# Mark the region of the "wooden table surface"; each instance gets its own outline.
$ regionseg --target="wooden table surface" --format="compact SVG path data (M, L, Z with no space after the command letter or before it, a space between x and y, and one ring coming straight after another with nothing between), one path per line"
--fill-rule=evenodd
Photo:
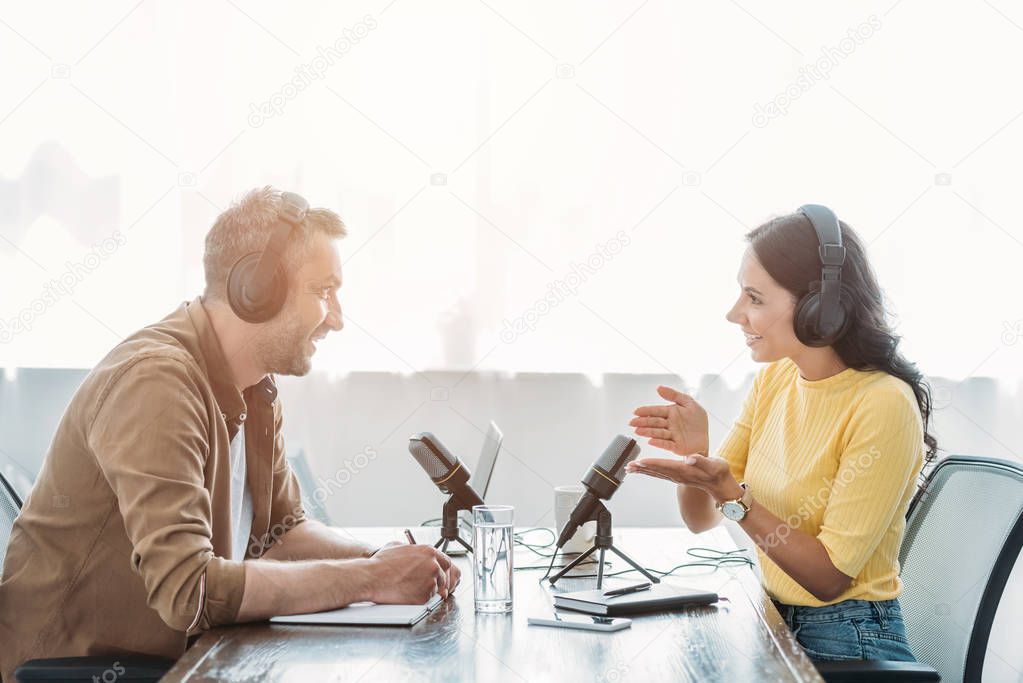
M515 571L513 613L506 615L476 615L468 559L457 559L464 575L455 595L414 627L313 626L256 624L221 627L203 634L162 681L258 681L301 682L340 681L604 681L611 683L630 681L822 681L749 568L687 568L664 580L679 585L711 589L730 600L714 606L636 616L631 628L612 634L529 626L526 617L552 614L552 593L596 587L594 579L561 579L554 588L538 582L544 571ZM720 528L697 536L682 528L616 528L614 544L645 566L664 570L693 559L684 552L694 546L735 549L726 529ZM348 528L344 532L374 543L403 539L400 529ZM545 565L549 562L520 546L515 553L515 567ZM621 578L605 579L605 587L622 586L643 578L634 572ZM610 572L627 566L615 559ZM545 541L544 533L535 533L535 540Z

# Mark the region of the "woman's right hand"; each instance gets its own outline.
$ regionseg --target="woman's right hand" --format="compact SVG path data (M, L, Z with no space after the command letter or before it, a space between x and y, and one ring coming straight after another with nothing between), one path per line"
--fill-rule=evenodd
M629 422L638 436L647 437L650 445L670 451L678 455L709 454L709 436L708 417L706 411L689 395L664 386L659 386L656 392L670 404L666 405L638 407L634 412L636 416Z

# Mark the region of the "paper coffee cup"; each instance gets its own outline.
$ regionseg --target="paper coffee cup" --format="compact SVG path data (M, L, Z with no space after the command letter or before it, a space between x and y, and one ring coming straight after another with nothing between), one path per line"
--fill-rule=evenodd
M578 484L555 487L555 522L557 527L555 532L558 536L568 522L572 512L585 491L584 486ZM584 523L563 547L562 551L566 553L578 553L585 552L591 545L596 533L596 521Z

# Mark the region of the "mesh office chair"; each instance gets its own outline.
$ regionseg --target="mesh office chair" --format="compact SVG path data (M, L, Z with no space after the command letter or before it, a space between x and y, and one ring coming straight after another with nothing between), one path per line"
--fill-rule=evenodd
M91 682L95 680L111 680L155 683L174 665L174 660L158 657L138 655L110 655L106 656L72 657L30 660L18 668L15 673L16 681L23 683L29 681L74 681ZM0 472L0 568L2 566L14 521L20 512L22 501L5 477Z
M28 470L13 459L0 453L0 475L3 475L9 486L14 492L15 496L22 501L26 499L32 487L34 479L33 473Z
M21 509L22 501L6 477L0 471L0 568L2 568L11 531L15 520Z
M1005 586L1023 546L1023 467L1016 463L994 459L952 455L940 462L928 476L926 486L910 505L905 536L900 551L901 575L906 589L900 598L909 643L920 664L876 661L828 662L816 664L821 674L829 682L937 681L980 683L991 627Z
M317 485L303 449L299 448L289 454L285 454L298 480L301 492L301 501L307 516L329 526L333 524L324 502L316 498ZM329 488L324 491L328 496L331 492Z

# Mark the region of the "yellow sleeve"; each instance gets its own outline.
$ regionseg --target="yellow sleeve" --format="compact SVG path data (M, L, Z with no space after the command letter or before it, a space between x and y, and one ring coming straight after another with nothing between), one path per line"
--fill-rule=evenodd
M894 384L887 383L866 394L847 427L849 436L831 487L818 536L835 567L848 576L855 578L861 571L898 515L905 513L902 504L906 489L916 477L923 463L923 432L921 415L916 400Z
M752 422L756 403L763 375L768 368L764 368L755 375L753 384L743 403L740 413L729 432L718 448L717 457L724 459L729 465L733 477L738 481L743 481L749 446Z

